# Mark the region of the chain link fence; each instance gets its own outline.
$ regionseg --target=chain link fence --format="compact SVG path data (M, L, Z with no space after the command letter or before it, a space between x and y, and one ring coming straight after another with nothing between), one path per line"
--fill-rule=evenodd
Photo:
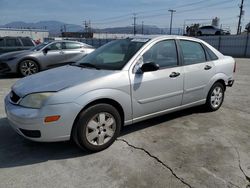
M214 47L218 50L225 55L227 55L235 57L245 57L250 58L250 36L249 32L248 34L242 35L231 35L211 36L203 36L197 37L205 41ZM81 38L68 38L68 40L73 40L80 41L93 46L97 48L115 39L99 39L93 38L89 39Z

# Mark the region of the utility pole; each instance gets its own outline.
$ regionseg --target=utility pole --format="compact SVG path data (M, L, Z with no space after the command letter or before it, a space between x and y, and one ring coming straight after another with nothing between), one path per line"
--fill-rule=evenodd
M87 33L89 32L89 26L86 20L84 22L84 29L85 27L84 32Z
M144 21L142 21L142 25L141 32L142 36L144 33Z
M175 10L171 9L167 11L171 12L171 16L170 25L170 36L172 33L172 23L173 17L173 13L177 11Z
M237 32L238 36L241 32L241 21L243 14L243 12L244 0L241 0L241 4L239 8L240 8L240 12L238 24Z
M91 26L91 21L89 19L88 27L89 31L87 32L91 33L91 29L92 31Z
M137 17L135 12L133 15L133 22L134 20L133 27L134 25L133 30L133 34L136 35L136 21Z
M64 32L66 32L66 25L64 23Z

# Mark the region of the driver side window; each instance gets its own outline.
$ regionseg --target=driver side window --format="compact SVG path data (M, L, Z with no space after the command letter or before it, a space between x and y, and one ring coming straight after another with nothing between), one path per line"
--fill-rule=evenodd
M161 67L159 68L173 67L178 65L178 61L176 44L174 40L166 40L157 43L151 47L148 51L144 53L143 58L143 63L146 63L153 62L159 65Z
M62 43L61 42L57 42L52 44L48 47L50 50L61 50L62 48Z

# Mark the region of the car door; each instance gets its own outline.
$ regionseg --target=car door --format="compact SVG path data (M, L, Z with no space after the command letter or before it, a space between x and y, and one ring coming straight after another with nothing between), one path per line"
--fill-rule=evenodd
M200 101L206 99L206 88L208 84L211 79L215 74L215 66L213 61L208 61L206 55L205 50L202 45L198 42L186 40L180 40L179 42L181 51L182 51L183 60L184 82L184 91L182 105L190 104L191 103Z
M178 55L175 40L165 40L156 43L148 50L142 55L137 63L134 68L132 73L130 73L131 88L132 98L133 116L134 120L138 119L155 114L158 114L164 111L181 105L183 90L183 78L182 67L179 66ZM159 70L152 72L146 72L142 73L140 70L141 65L149 62L153 62L159 65Z
M85 55L86 55L86 51L84 50L83 45L77 42L64 42L63 45L63 51L65 54L65 61L68 62L75 62L79 60Z
M62 63L64 63L66 58L65 54L62 50L62 42L55 42L49 45L42 51L41 52L39 59L40 63L43 64L44 67L54 67L62 65Z

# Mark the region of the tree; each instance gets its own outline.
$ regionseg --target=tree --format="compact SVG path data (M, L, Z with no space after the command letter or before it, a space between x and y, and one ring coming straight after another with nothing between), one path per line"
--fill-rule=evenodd
M190 26L187 26L186 28L186 32L188 36L196 36L197 34L197 32L199 28L200 24L194 24Z

